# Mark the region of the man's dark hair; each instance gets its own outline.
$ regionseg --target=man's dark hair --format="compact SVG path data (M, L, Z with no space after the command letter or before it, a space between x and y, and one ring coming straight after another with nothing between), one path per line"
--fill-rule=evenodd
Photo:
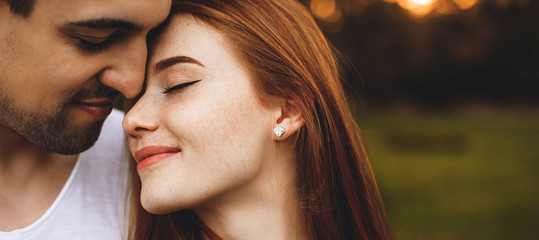
M1 1L6 1L9 6L11 11L15 14L21 15L21 16L25 18L29 16L32 11L35 4L35 0L0 0Z

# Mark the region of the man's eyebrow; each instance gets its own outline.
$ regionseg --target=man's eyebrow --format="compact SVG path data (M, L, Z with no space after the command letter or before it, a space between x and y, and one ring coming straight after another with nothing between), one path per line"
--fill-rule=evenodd
M102 18L98 19L91 19L73 22L67 22L64 26L64 28L104 28L102 29L109 28L114 28L121 29L127 31L142 31L144 28L144 26L137 24L128 21L110 18Z
M185 56L175 56L173 57L167 58L160 61L155 65L155 72L156 74L165 69L173 65L180 63L190 63L198 65L204 67L204 65L195 59Z

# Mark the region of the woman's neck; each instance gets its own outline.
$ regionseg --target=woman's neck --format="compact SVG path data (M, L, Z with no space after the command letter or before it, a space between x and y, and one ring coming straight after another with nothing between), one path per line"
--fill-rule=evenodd
M296 184L296 177L294 154L288 151L280 151L280 155L275 157L276 161L266 164L264 171L246 186L233 191L224 198L211 202L208 207L194 210L202 221L213 231L224 239L303 239L303 215L299 208Z

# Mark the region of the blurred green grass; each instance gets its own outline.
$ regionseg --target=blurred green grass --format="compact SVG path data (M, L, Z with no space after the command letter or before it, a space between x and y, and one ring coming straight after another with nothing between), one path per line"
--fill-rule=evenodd
M390 222L396 239L539 239L539 133L539 114L503 111L478 112L474 111L439 114L431 114L412 112L371 112L359 122L364 134L368 151L386 206Z

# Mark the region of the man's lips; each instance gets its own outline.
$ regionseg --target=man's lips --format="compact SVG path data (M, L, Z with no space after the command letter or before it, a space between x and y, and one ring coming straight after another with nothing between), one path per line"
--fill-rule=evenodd
M82 99L74 100L75 103L87 105L100 106L104 106L113 104L114 98L110 98L106 97L105 98L87 99Z
M135 152L135 159L138 163L137 170L139 170L145 167L176 154L181 151L179 148L166 146L149 146L140 149Z
M112 111L113 105L113 98L111 98L105 97L107 98L85 99L74 100L73 103L85 112L96 118L102 119L107 117L110 113Z

